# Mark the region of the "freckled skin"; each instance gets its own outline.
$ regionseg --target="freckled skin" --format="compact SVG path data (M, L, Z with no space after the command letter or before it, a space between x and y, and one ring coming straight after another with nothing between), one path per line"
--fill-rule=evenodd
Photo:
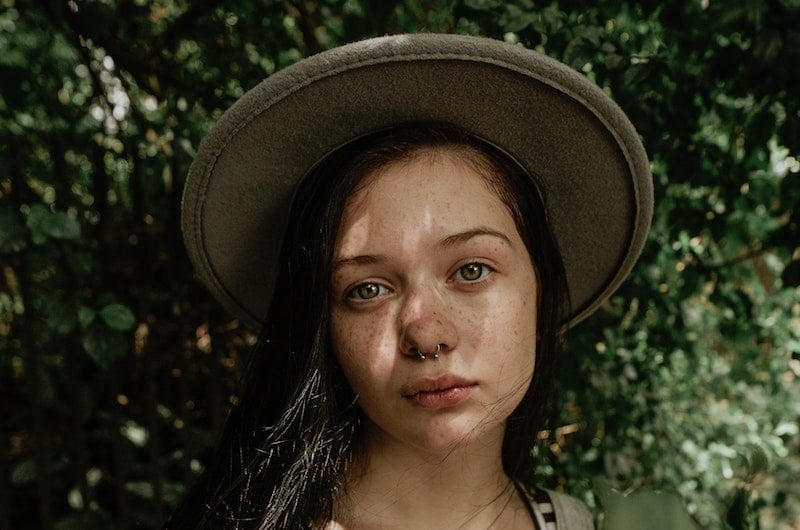
M346 205L334 254L335 268L331 285L334 301L331 314L331 333L337 361L357 396L366 418L365 429L368 451L413 450L437 455L474 443L500 451L506 420L529 386L535 361L537 282L534 268L508 209L476 171L447 151L441 151L390 165L370 176ZM417 406L402 391L423 377L438 377L446 374L460 377L472 384L467 398L455 406L431 409ZM444 344L439 360L419 360L415 348L430 352L437 344ZM481 272L478 279L465 278L464 270ZM464 269L470 263L482 264L478 269ZM377 294L372 298L360 299L360 293ZM368 283L369 289L357 288Z

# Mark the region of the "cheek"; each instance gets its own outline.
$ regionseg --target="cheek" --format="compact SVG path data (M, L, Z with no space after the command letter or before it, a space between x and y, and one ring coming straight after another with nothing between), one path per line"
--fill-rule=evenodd
M514 296L507 296L503 303L496 306L502 308L495 313L491 322L486 326L490 331L487 337L491 337L491 341L494 346L495 356L494 364L499 373L500 380L504 382L504 390L510 392L522 387L527 388L533 375L536 354L537 332L537 317L535 291L531 291L531 295L525 296L518 293Z
M535 330L528 324L523 326L521 322L516 322L517 326L509 326L502 338L498 338L502 345L503 351L499 352L495 364L497 386L494 398L498 400L500 414L507 418L520 403L530 386L534 373L536 354Z
M353 379L360 370L358 364L357 345L363 341L363 337L360 337L357 330L348 325L347 320L342 318L334 311L331 316L331 328L330 332L335 359L341 368L351 386L353 386Z
M514 351L520 348L526 348L531 351L530 347L535 346L537 331L537 310L535 292L528 289L515 289L519 284L511 284L508 288L497 292L490 298L482 300L480 305L472 307L470 312L463 314L463 321L466 325L465 328L475 335L489 339L498 349Z
M343 312L334 310L331 315L331 338L335 358L350 385L354 392L362 394L377 383L380 375L381 359L386 357L382 353L387 351L390 345L386 344L386 334L380 332L380 328L376 323L364 318Z

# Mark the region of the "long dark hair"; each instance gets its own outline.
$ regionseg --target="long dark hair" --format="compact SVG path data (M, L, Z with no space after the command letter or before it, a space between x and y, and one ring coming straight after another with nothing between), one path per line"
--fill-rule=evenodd
M334 499L360 442L360 413L350 387L334 361L329 336L330 280L333 251L344 206L366 175L392 162L412 159L425 149L448 148L476 169L508 207L534 264L540 286L537 351L532 382L519 406L508 419L502 452L504 471L517 480L531 480L534 466L531 454L538 432L545 427L558 356L559 324L566 316L568 306L565 273L556 242L549 228L542 191L529 173L503 151L447 123L410 123L358 139L330 155L303 180L292 205L274 297L258 343L250 357L238 400L230 414L216 455L195 487L164 528L233 528L237 529L304 528L319 526L331 518Z

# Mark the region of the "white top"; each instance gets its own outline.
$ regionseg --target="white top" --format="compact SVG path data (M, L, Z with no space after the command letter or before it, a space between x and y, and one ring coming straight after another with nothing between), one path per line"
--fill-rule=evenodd
M556 492L537 488L529 488L516 482L517 488L528 502L531 515L535 521L538 529L543 530L594 530L594 525L590 512L584 503L577 498Z

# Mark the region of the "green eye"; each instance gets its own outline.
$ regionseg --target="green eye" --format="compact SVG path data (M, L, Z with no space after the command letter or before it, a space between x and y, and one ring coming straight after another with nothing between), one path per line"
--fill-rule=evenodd
M369 300L379 296L382 292L383 287L376 283L366 283L358 285L347 294L348 298L362 300Z
M461 277L462 278L467 281L474 281L479 279L483 276L484 272L484 265L477 263L468 263L460 268L458 272Z

